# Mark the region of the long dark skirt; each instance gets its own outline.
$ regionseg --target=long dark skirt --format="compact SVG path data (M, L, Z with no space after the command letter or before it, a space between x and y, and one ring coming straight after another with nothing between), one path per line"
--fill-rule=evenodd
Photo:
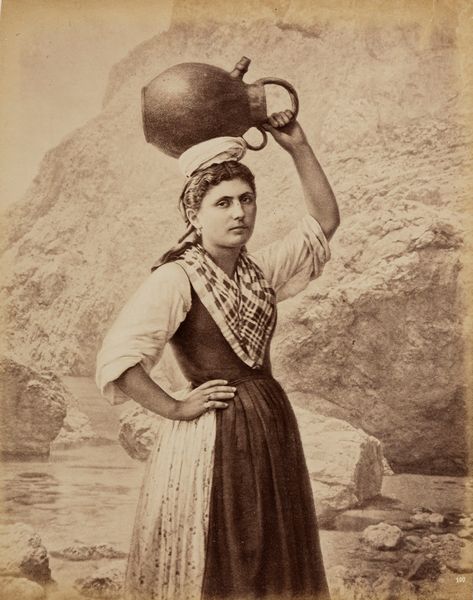
M297 598L327 600L329 595L322 559L312 492L295 415L281 386L271 377L243 378L231 384L237 386L237 393L226 409L217 411L217 427L203 591L203 599Z

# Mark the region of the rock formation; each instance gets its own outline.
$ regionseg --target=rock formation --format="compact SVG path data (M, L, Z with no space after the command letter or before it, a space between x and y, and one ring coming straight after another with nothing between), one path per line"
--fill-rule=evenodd
M128 454L133 458L142 461L146 460L156 437L156 428L159 422L157 417L155 417L148 411L138 405L134 405L122 413L120 420L119 441Z
M402 540L402 531L399 527L380 522L380 524L368 526L363 532L362 539L369 544L379 550L391 550L396 548Z
M341 420L322 416L301 408L294 407L299 426L314 493L319 521L326 521L337 512L359 505L380 494L383 475L383 455L381 443L375 438Z
M112 70L102 112L47 153L25 199L11 209L11 237L0 260L3 299L8 308L8 343L13 356L26 364L51 368L60 373L91 375L94 369L94 357L101 338L120 306L147 273L155 258L173 243L183 228L175 207L182 183L174 161L145 143L141 129L140 88L152 78L176 62L203 61L231 69L244 52L253 60L246 82L269 75L286 78L297 88L301 102L300 119L334 188L341 207L342 225L332 244L333 259L322 278L310 285L305 294L282 305L275 350L275 370L284 385L312 401L316 394L321 404L304 405L345 419L381 439L394 470L460 473L466 466L462 324L465 310L460 297L459 273L463 243L464 206L471 193L471 169L466 168L471 144L462 68L457 47L468 20L465 5L420 18L415 7L384 21L365 22L347 9L338 17L328 5L315 10L309 2L270 0L256 19L251 10L245 23L240 13L237 23L201 21L185 22L185 2L176 3L176 20L169 31L140 45ZM253 247L268 243L289 230L303 213L300 188L288 157L271 141L267 150L247 156L257 178L260 209ZM287 98L274 97L273 107L286 106Z
M2 405L0 425L0 447L3 458L19 458L48 457L51 447L62 448L93 440L96 436L91 426L89 418L77 408L77 401L56 375L49 371L36 371L11 359L3 357L0 361L0 374L2 394Z
M63 425L58 435L52 443L52 448L65 448L88 442L96 438L96 434L92 428L89 417L74 406L68 406L66 416L64 420Z
M124 569L117 567L108 565L98 569L92 574L88 576L80 578L76 580L74 586L80 593L83 596L95 598L105 598L111 600L115 599L120 600L122 595L124 576Z
M61 429L66 413L66 400L67 392L60 382L58 377L51 374L41 374L10 359L2 358L0 362L0 373L2 404L0 425L1 455L6 458L19 458L48 457L50 450L50 444L58 434Z
M23 523L17 523L7 526L2 526L0 548L0 577L6 577L25 578L40 584L44 584L51 581L51 574L49 566L49 558L47 550L42 544L40 537L30 526Z
M462 236L458 221L446 208L433 208L404 202L373 214L367 213L351 217L339 236L340 249L332 275L286 304L281 314L279 333L275 340L275 370L279 371L289 390L303 392L311 389L330 402L313 407L347 420L383 441L384 451L394 471L441 472L462 472L467 462L465 424L467 420L464 395L462 319L463 310L459 278ZM314 405L313 400L298 396L305 406Z
M75 543L58 551L51 552L51 556L62 558L62 559L72 561L88 561L92 560L125 558L126 554L107 543L103 544L90 545L79 543Z

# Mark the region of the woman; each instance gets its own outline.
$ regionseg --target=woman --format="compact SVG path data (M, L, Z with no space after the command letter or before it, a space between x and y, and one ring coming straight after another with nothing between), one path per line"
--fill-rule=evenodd
M269 345L275 323L275 301L297 293L319 274L329 257L328 242L339 224L338 208L332 190L301 128L289 110L270 116L266 129L292 157L301 181L308 213L300 225L285 238L249 256L244 246L252 235L256 214L256 194L253 174L238 161L244 152L241 142L221 138L186 152L180 160L188 176L180 204L191 238L164 255L154 271L125 306L106 337L98 358L97 383L107 397L121 401L131 398L162 417L156 441L148 461L136 517L125 583L127 599L259 598L329 598L321 554L311 488L295 417L285 394L270 372ZM190 384L178 401L148 376L169 341L181 369Z

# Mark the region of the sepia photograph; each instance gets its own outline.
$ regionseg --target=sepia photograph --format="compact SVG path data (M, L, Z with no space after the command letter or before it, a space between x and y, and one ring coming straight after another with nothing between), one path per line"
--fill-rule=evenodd
M473 600L472 390L473 386L473 5L467 0L107 0L2 0L0 12L0 208L1 212L0 317L2 327L0 391L0 600Z

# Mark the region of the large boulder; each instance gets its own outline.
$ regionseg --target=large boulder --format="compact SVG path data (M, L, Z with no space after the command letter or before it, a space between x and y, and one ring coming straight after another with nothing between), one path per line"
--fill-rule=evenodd
M67 407L67 412L61 429L58 435L52 443L52 448L65 448L72 447L95 440L97 436L92 427L89 417L75 406L71 405Z
M295 411L299 426L308 468L311 478L319 519L325 521L337 512L362 504L367 500L380 494L384 470L382 446L377 439L341 420L324 416L295 406Z
M319 522L323 524L332 518L337 512L358 505L380 493L383 474L383 456L380 442L374 438L340 420L322 416L301 408L296 408L296 412L316 503ZM145 461L156 438L160 418L137 405L132 405L121 415L120 442L131 457Z
M0 576L24 578L43 584L51 581L51 574L49 566L49 558L47 550L43 545L40 537L30 526L23 523L14 523L16 524L2 526L0 538Z
M52 448L64 448L87 442L97 437L92 428L89 417L79 410L77 400L59 378L49 371L38 372L9 358L0 358L0 384L2 392L2 407L0 425L0 443L1 453L4 458L23 459L38 457L47 457Z
M280 326L274 345L274 366L291 392L298 391L303 404L316 410L345 419L381 440L386 457L395 471L462 473L467 467L465 388L463 358L463 313L460 273L462 265L461 249L463 232L458 221L448 209L423 207L407 202L382 210L378 201L378 210L350 218L340 233L337 263L325 279L285 305L280 312ZM306 394L307 389L316 389L318 400Z
M50 450L50 445L61 429L66 413L66 398L69 394L57 377L50 373L39 373L28 367L7 358L0 358L0 380L2 403L0 425L0 443L1 455L5 458L26 459L34 457L48 457Z

